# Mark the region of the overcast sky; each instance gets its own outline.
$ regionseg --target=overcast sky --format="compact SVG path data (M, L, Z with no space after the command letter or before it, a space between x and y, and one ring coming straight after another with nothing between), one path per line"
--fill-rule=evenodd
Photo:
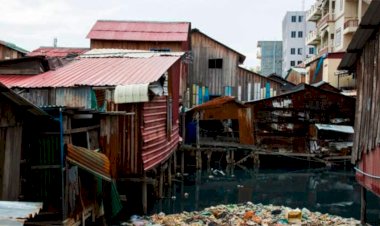
M287 11L295 11L302 10L303 0L102 0L0 0L0 40L8 41L28 50L32 50L42 46L52 46L54 37L58 38L58 46L65 47L89 47L89 40L85 37L97 19L128 20L180 21L190 21L193 28L197 28L212 37L247 56L245 66L252 67L256 65L256 46L258 40L281 40L282 19ZM307 10L315 0L304 0L304 6Z

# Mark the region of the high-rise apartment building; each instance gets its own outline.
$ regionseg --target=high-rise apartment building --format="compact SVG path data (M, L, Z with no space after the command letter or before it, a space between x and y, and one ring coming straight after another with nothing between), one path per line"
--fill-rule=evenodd
M316 28L308 33L306 40L306 44L315 46L317 54L316 57L306 61L306 81L310 83L315 83L321 81L325 81L338 88L343 89L350 89L355 88L355 80L351 75L343 74L336 69L340 62L340 61L357 28L361 18L367 9L370 2L370 0L316 0L315 4L307 11L306 16L307 21L313 22L316 24Z
M257 57L260 61L260 66L261 70L260 71L262 75L267 76L274 73L278 75L282 75L282 41L258 41L257 47L258 47Z
M315 55L315 50L314 46L306 45L305 40L306 35L315 28L315 23L306 21L306 11L291 11L287 12L283 19L282 24L283 55L282 70L282 75L285 76L290 68L303 63L305 59L309 58Z

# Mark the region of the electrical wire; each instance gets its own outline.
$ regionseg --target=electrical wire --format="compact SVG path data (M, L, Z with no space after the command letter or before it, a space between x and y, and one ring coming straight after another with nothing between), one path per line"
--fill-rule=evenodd
M380 179L380 176L376 176L376 175L369 174L363 171L356 167L354 167L355 170L360 173L368 177L376 179Z

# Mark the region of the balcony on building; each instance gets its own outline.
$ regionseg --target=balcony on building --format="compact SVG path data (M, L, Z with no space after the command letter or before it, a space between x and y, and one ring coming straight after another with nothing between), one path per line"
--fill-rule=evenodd
M314 45L314 46L320 43L321 39L319 34L317 30L316 29L314 30L309 32L306 38L306 44L309 45Z
M336 14L330 13L326 13L326 14L322 16L322 18L318 21L316 25L319 30L323 30L324 29L329 25L329 22L334 22L334 15Z
M309 21L315 22L319 20L321 17L322 13L321 8L322 0L317 0L315 4L311 6L311 7L306 13L306 20Z
M343 33L346 34L353 33L357 30L359 23L359 22L358 18L350 18L352 19L347 19L344 24L344 29Z

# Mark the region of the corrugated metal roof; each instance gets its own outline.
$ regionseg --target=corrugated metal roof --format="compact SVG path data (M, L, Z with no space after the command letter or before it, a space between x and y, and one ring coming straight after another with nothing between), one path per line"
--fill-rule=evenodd
M207 102L200 105L196 106L189 110L190 111L197 111L206 109L211 108L219 107L224 104L231 102L235 102L235 103L243 107L245 106L241 103L237 101L236 101L235 97L227 96L222 96L224 97L219 97L211 100Z
M12 43L0 40L0 44L12 49L25 54L26 53L28 53L28 51Z
M37 49L36 49L26 55L29 56L40 56L59 57L64 57L68 55L69 54L81 54L89 50L89 48L63 47L41 47Z
M43 206L43 202L31 202L9 201L0 201L0 224L3 225L24 225L24 223L27 219L32 218L39 213Z
M353 134L354 132L354 128L351 126L344 125L326 124L315 124L316 127L320 130L326 130L338 132Z
M107 181L111 181L110 162L107 156L101 153L81 147L75 146L71 144L67 144L67 160L76 165L89 172L101 177Z
M19 76L0 76L0 82L5 82L8 87L36 88L49 87L63 87L86 86L111 86L137 84L147 84L156 81L181 57L175 56L154 56L149 58L82 58L75 60L67 65L58 69L55 71L49 71L39 75L29 76L26 78L22 78Z
M138 21L118 21L98 20L92 28L86 38L92 39L109 40L118 40L141 41L188 41L188 34L190 27L190 22L160 22Z
M138 84L136 85L116 86L114 94L114 99L116 104L126 103L149 102L148 89L149 84Z

